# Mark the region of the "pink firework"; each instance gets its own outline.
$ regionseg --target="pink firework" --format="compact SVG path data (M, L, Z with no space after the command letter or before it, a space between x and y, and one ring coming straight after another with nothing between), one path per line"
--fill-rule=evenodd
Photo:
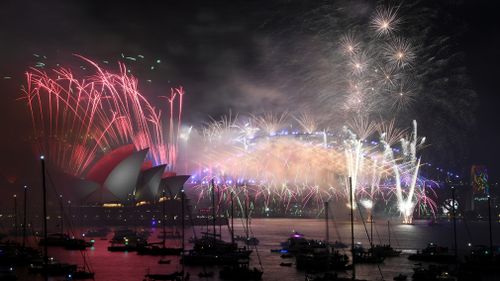
M119 63L119 71L115 73L107 71L91 60L78 55L76 56L92 66L94 70L93 75L77 78L69 69L61 68L54 69L49 73L33 68L26 72L26 84L23 88L21 99L26 101L31 117L34 135L35 152L46 155L52 163L67 173L77 176L82 175L98 155L122 145L132 143L138 149L150 148L148 157L156 164L167 164L172 170L177 158L177 138L181 124L183 89L182 87L172 89L168 98L169 105L167 119L162 118L162 110L154 107L139 91L137 79L127 73L127 68L123 63Z

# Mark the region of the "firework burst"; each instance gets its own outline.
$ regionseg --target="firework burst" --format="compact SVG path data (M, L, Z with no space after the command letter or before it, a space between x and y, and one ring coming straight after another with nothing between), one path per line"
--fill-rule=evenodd
M250 120L242 120L225 117L207 124L203 131L216 132L222 136L217 137L212 134L203 134L210 145L204 147L203 152L191 158L193 170L197 180L196 189L200 191L200 199L204 197L210 189L209 183L213 178L227 200L229 193L244 194L256 204L261 203L264 209L277 208L277 204L282 204L283 212L288 212L295 201L303 207L314 206L321 208L323 201L332 199L348 201L349 195L347 179L352 178L354 196L357 203L370 212L376 204L381 204L380 198L389 206L395 205L405 222L410 222L416 205L419 210L430 210L431 214L435 208L435 204L422 186L423 179L419 176L420 161L417 157L417 150L423 145L423 141L416 136L416 123L411 135L406 138L406 131L397 129L394 121L377 124L364 119L355 119L343 128L342 133L334 133L325 129L314 132L305 130L299 121L299 128L294 129L289 120L281 119L281 127L273 127L278 133L270 136L267 131L256 130L251 124L264 117L255 116ZM370 141L378 130L380 142ZM400 150L395 148L395 144L401 144ZM401 152L396 155L396 150Z
M107 71L91 60L77 56L94 68L94 75L78 79L69 69L63 68L54 69L50 74L34 68L26 73L26 84L23 88L21 99L25 100L30 113L33 128L35 149L37 153L47 155L53 164L72 175L81 176L98 155L124 144L133 143L138 150L149 148L149 158L156 164L167 164L172 170L177 158L177 137L181 123L183 87L172 89L168 98L168 118L162 118L162 111L154 107L139 91L137 79L129 75L125 64L119 63L119 73L113 73Z

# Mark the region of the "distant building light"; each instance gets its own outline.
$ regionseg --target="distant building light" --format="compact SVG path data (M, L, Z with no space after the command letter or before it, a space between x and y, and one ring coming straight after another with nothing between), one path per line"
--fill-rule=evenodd
M108 208L113 208L122 207L124 206L120 203L105 203L104 202L103 207Z
M140 206L145 205L148 203L145 201L141 201L137 203L136 202L136 206Z

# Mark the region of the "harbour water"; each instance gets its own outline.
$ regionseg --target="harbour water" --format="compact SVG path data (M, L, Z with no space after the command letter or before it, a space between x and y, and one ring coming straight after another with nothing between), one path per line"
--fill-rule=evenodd
M275 281L292 280L304 280L305 272L296 270L295 266L289 267L283 267L279 264L284 261L294 261L282 259L279 254L271 253L271 249L279 248L281 242L286 240L294 230L301 233L308 239L325 239L325 224L323 219L252 219L252 235L260 239L260 244L252 254L251 266L262 267L264 271L263 280ZM453 231L451 222L443 222L430 224L426 221L417 221L412 225L401 225L396 221L392 221L390 234L392 246L403 251L402 257L388 258L380 265L366 264L356 266L357 277L368 280L391 280L400 273L411 275L415 263L407 259L408 254L424 247L430 242L452 249L453 243ZM171 264L157 264L160 257L148 256L140 256L133 252L109 252L107 248L109 241L97 238L93 248L87 250L88 258L96 274L94 280L113 280L134 281L143 280L145 273L171 273L181 269L178 257L172 256L163 258L171 260ZM489 241L487 222L458 222L457 231L459 249L461 254L467 253L469 243L476 245L487 245ZM348 221L330 222L330 240L350 243L350 225ZM58 248L50 247L50 255L62 261L81 265L83 261L81 253L77 251L68 251ZM387 220L374 223L373 236L375 244L387 244L389 237L387 227ZM365 247L369 246L368 237L371 227L366 223L366 231L362 223L358 222L355 226L355 241L362 243ZM191 280L218 280L218 267L205 269L216 273L213 278L199 278L198 273L205 270L201 267L186 267L186 271L190 273ZM42 280L41 276L31 275L18 270L19 280ZM150 241L160 240L156 237L161 233L161 228L149 228L152 232ZM235 221L236 236L244 234L240 221ZM223 239L229 240L230 236L227 228L221 227ZM193 235L193 229L189 227L186 231L186 240ZM500 233L500 226L494 222L493 233ZM180 245L180 241L168 240L169 245L174 246ZM87 229L78 229L75 234L80 235ZM197 234L203 231L204 227L196 227ZM339 275L349 276L351 272L340 272ZM500 243L498 236L493 238L495 244ZM61 276L50 280L65 280ZM493 277L482 280L497 280ZM192 245L186 242L188 249ZM347 255L350 249L345 249ZM112 236L111 232L108 237Z

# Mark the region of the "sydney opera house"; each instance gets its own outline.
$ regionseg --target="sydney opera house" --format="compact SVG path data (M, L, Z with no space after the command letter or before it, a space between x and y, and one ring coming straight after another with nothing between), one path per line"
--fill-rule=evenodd
M103 219L113 224L128 223L138 223L142 224L150 221L154 223L155 219L161 216L162 207L165 202L166 218L174 219L180 212L180 192L189 176L177 175L172 172L165 172L166 165L153 166L151 161L146 160L148 149L137 151L133 145L124 145L106 154L89 169L84 178L71 178L67 175L57 175L58 192L63 199L64 204L68 203L72 210L71 215L73 219L77 219L79 223L91 223L95 220L97 222Z

